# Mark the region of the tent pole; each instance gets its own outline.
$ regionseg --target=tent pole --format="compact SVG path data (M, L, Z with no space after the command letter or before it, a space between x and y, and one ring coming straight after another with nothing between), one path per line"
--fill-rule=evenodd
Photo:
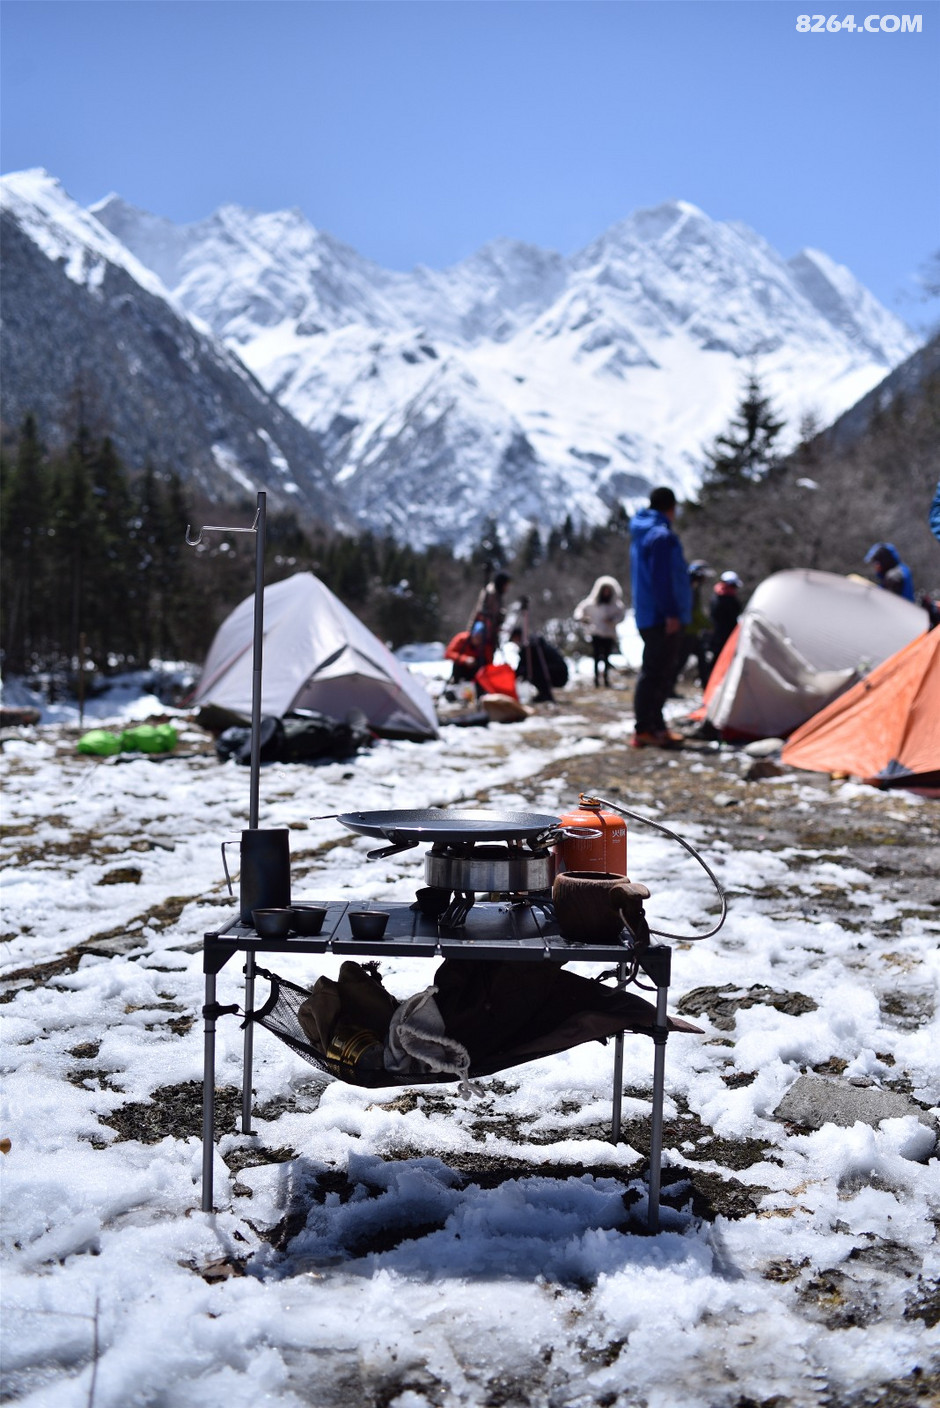
M264 568L266 525L266 492L259 491L257 497L253 656L250 769L249 829L257 829L259 822L260 740L262 678Z

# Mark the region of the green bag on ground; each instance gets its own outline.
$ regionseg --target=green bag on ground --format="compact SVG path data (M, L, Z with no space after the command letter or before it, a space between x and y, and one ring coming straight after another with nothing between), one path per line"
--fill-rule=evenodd
M171 751L176 745L178 736L174 727L168 723L158 725L141 725L124 731L120 738L120 745L126 751L139 751L152 754Z
M122 742L121 737L102 729L94 729L83 735L79 740L76 746L79 753L101 756L109 756L119 753L122 749Z

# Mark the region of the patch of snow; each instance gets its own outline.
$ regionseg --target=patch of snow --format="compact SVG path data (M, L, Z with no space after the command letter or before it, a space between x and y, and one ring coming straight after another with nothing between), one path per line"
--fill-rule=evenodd
M162 1089L202 1080L202 935L230 916L218 846L247 824L249 771L206 754L203 734L179 716L180 746L168 757L82 758L58 726L6 741L0 758L8 832L3 841L3 968L15 996L4 1006L3 1203L5 1373L9 1392L30 1408L85 1408L116 1408L142 1399L187 1408L295 1408L316 1401L391 1402L402 1408L480 1404L510 1389L533 1407L643 1401L652 1407L729 1408L743 1397L811 1407L823 1386L841 1398L931 1364L936 1334L904 1309L938 1274L936 1156L929 1161L922 1124L908 1117L792 1135L770 1114L805 1065L836 1058L882 1074L889 1055L927 1103L940 1091L938 1018L903 1028L885 1018L877 992L909 978L935 994L940 976L935 921L914 916L890 938L891 974L882 937L761 898L761 887L819 883L840 888L864 917L897 909L892 883L820 854L761 854L673 817L670 824L701 848L735 898L726 926L712 941L675 947L670 1005L693 988L762 985L807 994L817 1007L800 1018L764 1005L738 1010L732 1030L671 1038L666 1057L667 1120L688 1108L724 1138L762 1140L764 1154L734 1175L757 1210L712 1222L664 1208L662 1233L644 1237L625 1221L624 1183L643 1200L642 1155L628 1143L608 1144L612 1051L595 1042L503 1074L467 1103L450 1087L417 1088L417 1100L325 1080L265 1031L254 1038L255 1136L220 1131L214 1165L219 1212L199 1213L200 1138L175 1120L154 1144L123 1137L105 1120ZM370 862L374 841L344 831L324 812L474 804L559 812L575 802L557 778L535 782L552 763L601 753L630 728L630 714L606 728L589 727L572 693L557 713L507 728L447 729L430 743L383 742L350 762L262 768L262 825L291 828L294 898L410 900L423 879L415 851ZM630 873L650 883L653 927L692 925L715 900L707 876L660 833L630 825ZM653 1049L647 1038L627 1036L624 1047L625 1120L648 1118ZM239 1086L244 1035L229 1016L217 1028L217 1085ZM390 957L382 966L389 990L403 997L427 985L427 961ZM856 1325L827 1326L826 1276L860 1295ZM338 971L338 960L278 955L277 970L301 984ZM516 1170L501 1182L459 1177L456 1165L479 1155ZM930 804L866 789L860 795L893 816ZM128 688L106 720L138 717L151 703ZM812 806L812 787L761 793L767 804ZM219 974L219 1001L241 1000L240 962ZM670 1153L671 1171L722 1169L686 1157L695 1145ZM196 1272L221 1263L239 1269L249 1272L210 1285ZM342 1189L311 1194L319 1174L341 1179ZM60 961L76 943L88 945L76 967Z

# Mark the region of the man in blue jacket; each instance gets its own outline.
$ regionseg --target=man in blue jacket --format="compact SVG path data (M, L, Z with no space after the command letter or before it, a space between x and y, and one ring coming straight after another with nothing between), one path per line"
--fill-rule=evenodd
M676 512L676 497L669 487L658 487L651 492L649 508L640 510L631 521L631 576L634 616L645 647L634 698L635 728L631 746L679 747L683 736L666 728L662 711L670 689L683 630L691 621L692 601L688 569L680 541L672 526Z

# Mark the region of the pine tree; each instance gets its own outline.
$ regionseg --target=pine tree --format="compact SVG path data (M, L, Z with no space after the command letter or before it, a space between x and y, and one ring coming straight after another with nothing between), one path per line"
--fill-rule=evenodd
M488 516L484 522L478 544L471 553L471 562L475 565L484 567L488 575L499 569L509 558L502 541L496 517Z
M775 444L786 423L775 416L769 398L765 395L756 373L751 372L747 378L744 392L727 429L716 437L712 448L706 451L706 463L703 476L703 488L709 490L761 479L775 465L777 458Z
M0 473L0 502L2 506L2 553L0 557L0 592L2 596L2 641L7 667L19 671L26 669L35 656L43 650L44 593L47 587L48 501L45 461L34 416L28 415L23 422L15 460L3 457Z
M516 555L515 565L519 573L532 570L543 560L544 550L539 528L536 523L532 523Z
M115 656L121 663L131 663L138 642L136 629L141 611L140 586L134 579L136 556L132 535L132 501L125 469L110 438L105 437L91 457L88 466L90 481L90 517L89 554L85 563L84 629L100 664Z

